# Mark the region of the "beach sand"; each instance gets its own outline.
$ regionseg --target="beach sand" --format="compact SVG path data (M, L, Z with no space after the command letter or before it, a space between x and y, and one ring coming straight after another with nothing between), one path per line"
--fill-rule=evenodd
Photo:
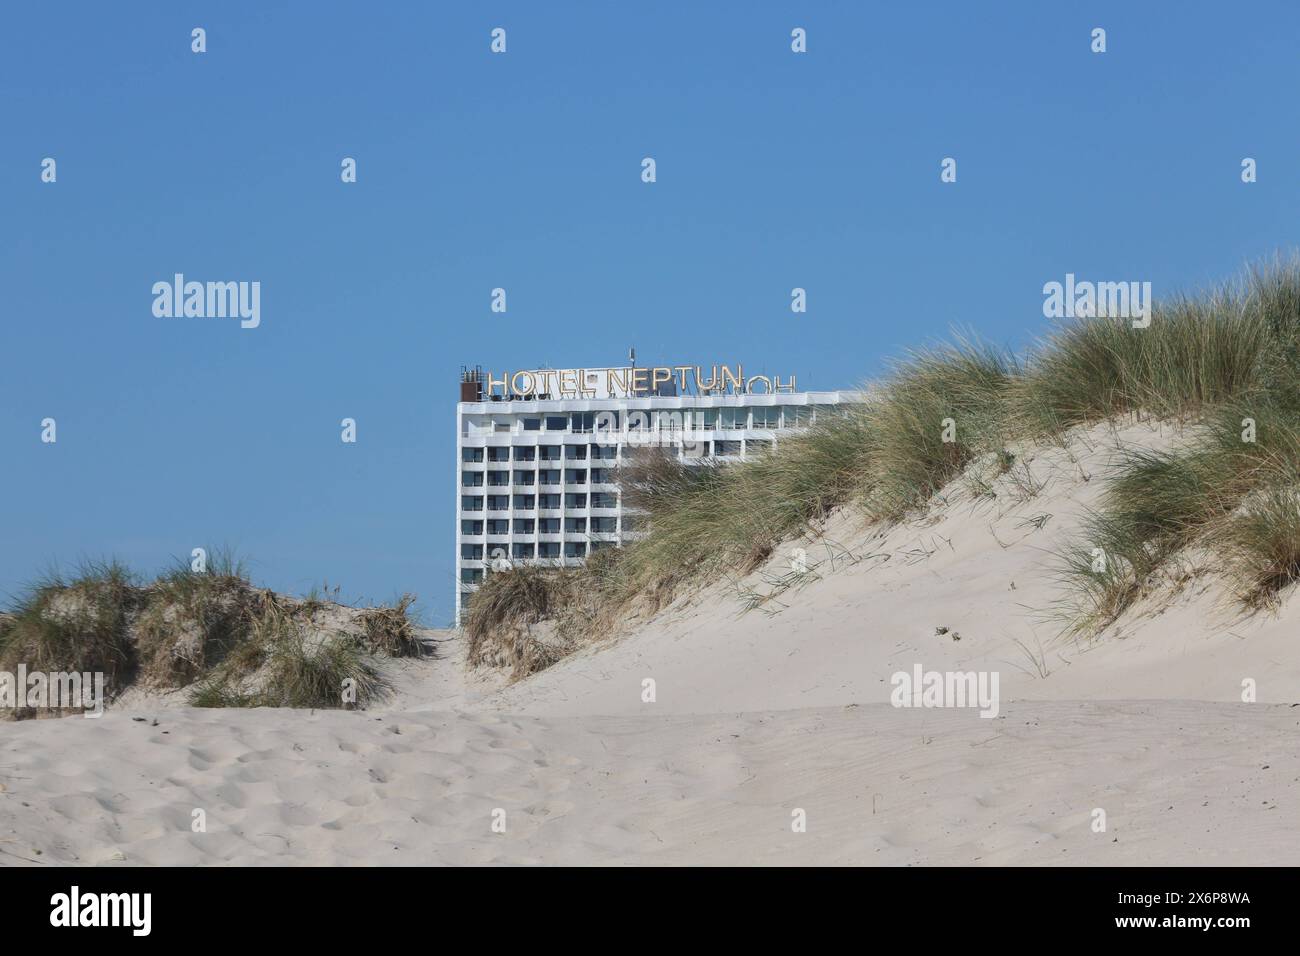
M1242 619L1209 573L1192 573L1176 588L1148 599L1094 641L1065 640L1045 611L1058 596L1049 556L1095 500L1118 442L1160 447L1174 436L1137 425L1117 433L1097 428L1069 449L1037 451L1029 465L1046 487L1024 500L1000 485L998 499L976 498L955 487L929 518L880 533L847 514L832 519L821 538L799 542L813 571L798 591L777 589L792 557L784 551L742 582L722 581L516 685L465 670L458 636L438 631L436 660L393 662L394 697L364 712L188 708L180 695L127 694L104 717L0 723L0 862L17 865L298 864L504 864L1259 865L1300 863L1300 670L1294 607ZM998 672L998 716L983 718L975 708L891 707L892 675L920 664L925 670ZM771 593L773 598L747 613L741 596Z

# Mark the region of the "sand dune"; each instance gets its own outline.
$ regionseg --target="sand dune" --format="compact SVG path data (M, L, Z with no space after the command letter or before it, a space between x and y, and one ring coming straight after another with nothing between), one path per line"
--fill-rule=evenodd
M1189 579L1180 590L1151 597L1096 640L1060 640L1061 623L1048 613L1061 596L1052 562L1055 550L1099 499L1104 479L1120 446L1162 447L1174 441L1173 431L1137 425L1113 433L1106 427L1093 429L1067 449L1037 450L1024 458L1043 491L1022 501L1004 478L996 500L975 500L958 481L946 491L950 502L927 519L878 533L851 515L840 515L818 539L793 542L763 568L739 582L722 582L601 647L591 648L507 690L493 703L506 710L538 714L641 713L640 681L654 678L659 712L705 713L889 702L891 674L920 662L928 669L999 671L1004 698L1048 700L1142 700L1159 698L1240 702L1243 678L1254 680L1260 702L1300 702L1300 655L1294 650L1300 610L1294 603L1247 619L1231 607L1210 571ZM803 547L813 580L799 590L777 594L765 607L746 612L737 592L772 593L797 547Z
M1056 596L1047 556L1095 499L1117 443L1161 444L1172 437L1141 425L1115 434L1097 428L1075 447L1035 452L1029 466L1045 486L1035 497L974 498L955 485L930 518L880 534L843 515L819 539L802 542L815 580L745 613L742 597L772 592L790 555L782 554L743 582L723 582L512 687L492 675L466 674L455 634L437 633L438 660L391 662L397 695L369 712L193 709L173 697L129 696L98 721L76 718L5 724L0 752L0 862L11 864L883 864L1282 864L1300 860L1293 824L1300 804L1300 657L1294 653L1294 610L1243 620L1227 609L1211 573L1192 574L1178 591L1153 598L1093 642L1062 642L1042 612ZM974 710L890 707L891 675L919 664L933 670L995 670L1001 675L999 716L985 719ZM1242 680L1255 681L1259 703L1241 701ZM806 815L806 833L791 827L799 810ZM192 830L196 809L204 814L205 832ZM644 700L645 680L654 681L655 701Z
M1300 794L1300 708L1174 702L1020 703L994 721L948 711L910 713L881 705L698 717L660 715L549 719L443 712L367 715L336 712L167 710L139 723L119 711L100 720L31 721L5 748L0 857L10 864L566 864L704 863L975 864L1256 864L1295 861L1292 821ZM190 832L195 808L206 812L206 832ZM806 811L807 832L791 832L794 810ZM1096 807L1108 813L1105 833L1091 828ZM496 810L504 810L505 833L492 830Z

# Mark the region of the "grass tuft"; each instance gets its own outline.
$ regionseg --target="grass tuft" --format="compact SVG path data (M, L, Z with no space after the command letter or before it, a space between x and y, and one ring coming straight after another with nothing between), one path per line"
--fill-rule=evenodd
M69 575L52 572L30 585L8 613L0 615L0 669L14 674L21 663L29 673L103 672L109 702L136 679L152 688L191 688L190 699L196 706L359 707L383 697L391 688L379 665L380 657L415 656L424 650L408 613L415 599L406 594L393 606L355 609L317 599L300 602L251 585L242 564L219 550L201 572L182 561L145 584L119 562L86 562ZM42 716L21 709L17 716Z

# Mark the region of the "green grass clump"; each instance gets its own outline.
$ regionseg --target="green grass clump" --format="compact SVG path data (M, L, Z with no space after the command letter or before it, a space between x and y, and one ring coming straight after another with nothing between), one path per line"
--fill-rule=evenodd
M1289 387L1273 392L1261 389L1208 411L1184 446L1168 453L1134 449L1124 454L1103 498L1101 513L1088 521L1067 555L1065 575L1074 599L1065 605L1074 619L1069 629L1081 633L1097 631L1121 614L1175 555L1198 548L1204 564L1226 579L1234 596L1249 607L1263 607L1277 590L1296 577L1294 568L1286 557L1290 507L1300 486L1300 387ZM1119 557L1116 565L1100 576L1084 564L1078 552L1097 547Z
M1294 310L1300 287L1300 265L1280 263L1251 272L1246 279L1198 297L1181 296L1155 305L1148 328L1133 328L1131 322L1111 319L1081 319L1060 326L1031 353L1026 372L1011 389L1010 404L1014 405L1018 431L1035 436L1057 436L1070 427L1138 413L1160 418L1188 418L1215 405L1237 399L1266 384L1286 353L1294 350L1300 318Z
M311 634L291 611L270 600L252 617L247 638L194 688L188 699L193 706L222 706L316 708L361 707L383 698L392 686L375 665L373 653L349 634Z
M955 345L914 353L893 372L878 397L869 396L860 414L864 415L862 459L862 502L871 518L894 521L923 506L977 456L1001 450L1008 435L1008 388L1019 371L1013 357L992 347L960 341ZM787 467L798 468L798 461L789 461Z
M111 700L134 678L139 661L128 633L128 621L140 604L132 573L120 563L86 561L69 578L54 571L29 586L13 607L6 626L0 633L0 669L13 674L22 663L29 672L102 672L105 676L105 691Z
M1258 609L1272 605L1280 592L1300 578L1300 488L1294 481L1283 485L1267 487L1226 520L1221 527L1218 549L1224 560L1224 567L1237 599L1248 607Z
M403 594L393 605L368 608L359 613L357 619L362 628L365 646L377 653L390 657L420 657L426 654L425 645L418 639L410 610L416 599L412 594Z
M579 597L572 587L580 580L579 576L564 570L533 565L525 565L489 574L484 584L475 594L467 615L465 626L467 661L470 665L508 668L516 679L543 669L563 656L553 643L534 633L534 627L543 621L578 612L571 602Z
M143 608L136 623L137 645L143 676L150 685L161 688L174 688L189 685L205 670L218 663L247 637L254 591L243 567L227 555L220 555L203 571L195 571L184 561L160 576L145 591Z
M424 651L409 612L415 598L406 594L395 605L353 609L318 600L297 601L251 585L243 566L226 552L217 551L202 572L181 561L146 584L117 561L83 563L71 576L52 572L30 586L7 614L0 615L0 669L14 674L21 663L30 672L103 672L109 702L134 681L162 689L189 687L196 706L359 707L383 697L391 689L379 666L379 657L416 656ZM329 606L323 624L315 616Z

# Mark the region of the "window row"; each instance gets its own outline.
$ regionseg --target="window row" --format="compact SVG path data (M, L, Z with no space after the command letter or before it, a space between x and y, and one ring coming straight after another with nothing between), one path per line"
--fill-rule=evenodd
M510 558L523 560L564 558L571 559L584 559L588 554L605 548L618 546L613 542L603 541L592 542L563 542L516 543L512 546ZM461 568L460 579L463 584L481 584L486 573L490 573L491 568ZM468 595L462 595L462 610L468 607Z
M524 432L562 432L580 434L598 434L653 429L670 431L696 428L707 429L782 429L806 427L813 422L814 409L824 412L837 409L836 405L805 406L773 406L666 409L586 412L471 421L470 428L473 433L513 433L517 428Z
M562 507L569 510L586 509L590 501L590 508L614 509L618 507L618 495L607 492L594 492L589 495L582 493L528 495L461 495L461 510L467 512L477 512L486 510L495 511L520 510L558 510Z
M585 517L526 518L474 520L462 520L461 533L466 536L481 536L485 533L490 536L507 535L511 533L530 535L534 534L585 533L590 532L603 534L616 533L618 529L617 518L610 516L596 516L589 519ZM481 547L480 545L462 544L462 557L472 557L464 553L466 547Z
M540 469L536 471L509 470L463 471L461 481L462 487L497 487L547 485L581 485L589 483L605 484L614 482L613 469L607 468L586 469Z
M489 462L498 463L511 461L522 462L572 460L615 460L617 456L617 445L540 445L518 446L462 447L462 461L468 463L482 463L485 459Z

